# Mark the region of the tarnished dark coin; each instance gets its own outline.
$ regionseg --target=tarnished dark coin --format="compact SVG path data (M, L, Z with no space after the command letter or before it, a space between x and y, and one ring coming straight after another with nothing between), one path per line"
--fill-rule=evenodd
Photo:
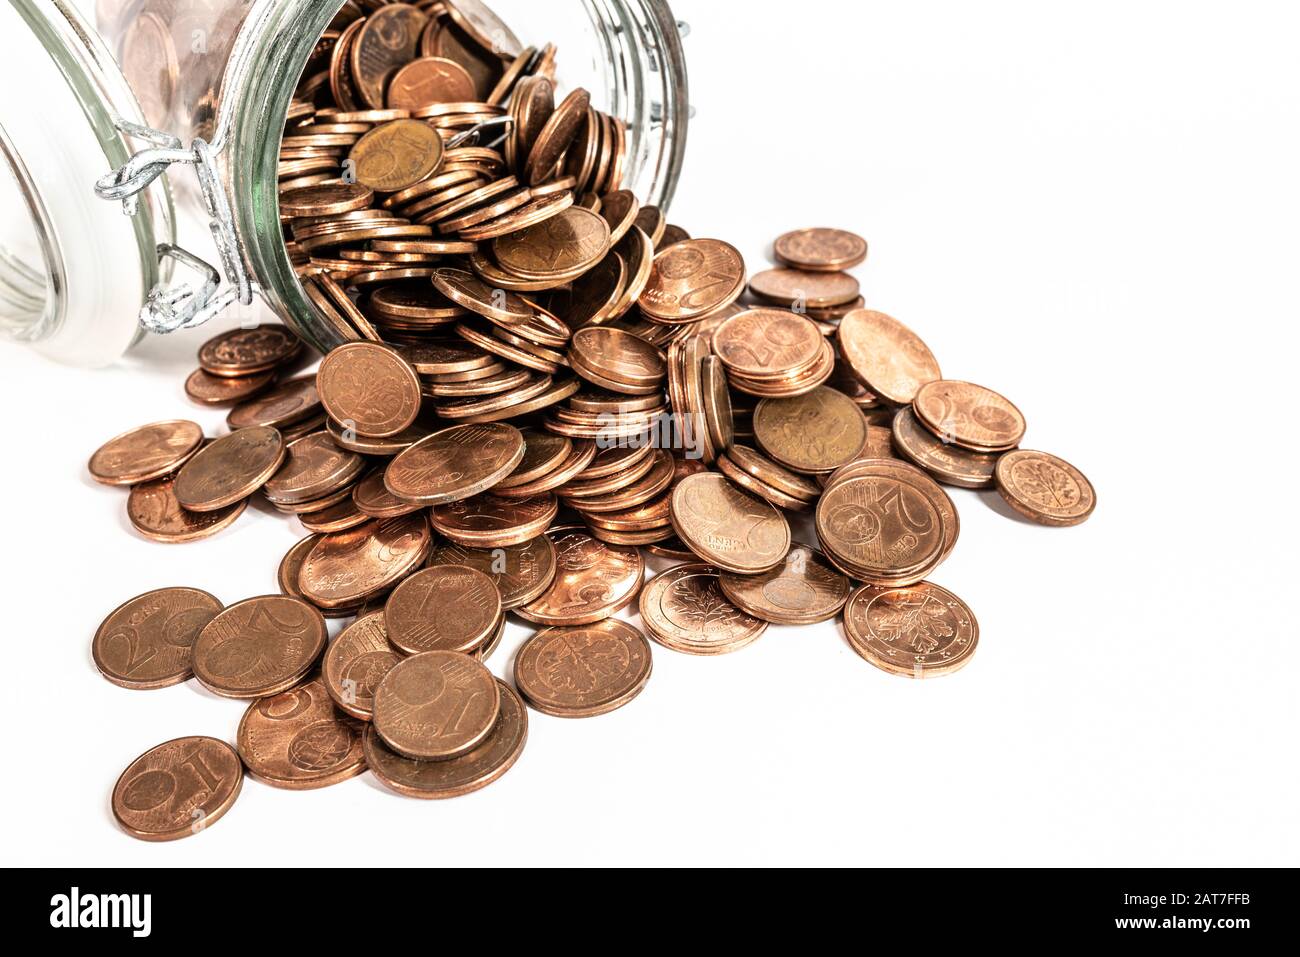
M175 420L143 426L112 439L93 454L87 467L93 479L102 484L116 486L133 485L164 477L179 468L197 452L204 439L203 430L198 424L187 420Z
M194 512L186 510L176 498L174 479L169 477L133 486L128 500L127 513L132 526L143 536L153 541L168 544L190 543L214 536L232 525L245 511L249 499L244 499L224 508L209 512Z
M373 715L373 698L381 679L403 658L389 643L382 610L364 615L347 627L329 647L322 662L322 679L329 695L339 709L360 720L370 721Z
M367 728L364 741L366 761L373 774L385 786L405 796L422 799L448 799L473 793L500 779L517 761L526 743L528 725L526 708L517 693L504 682L499 682L500 712L496 724L481 744L465 754L449 760L421 761L406 758L387 747L373 727Z
M591 96L586 90L579 88L573 90L554 110L538 134L527 160L525 172L527 186L537 186L543 184L562 158L586 119Z
M735 652L753 643L767 630L769 624L742 611L727 600L719 585L719 570L711 565L692 563L672 568L649 583L642 594L640 604L642 622L656 641L668 648L687 654L709 656Z
M385 108L385 92L394 72L415 58L421 35L427 22L427 16L414 6L399 3L381 7L366 18L349 49L351 72L356 91L363 103L372 109Z
M157 842L181 839L199 834L226 814L240 793L243 779L243 767L236 751L224 742L209 737L188 737L173 740L154 747L131 763L117 780L112 793L111 804L114 817L125 832L138 839Z
M1096 507L1096 496L1092 484L1078 469L1058 457L1040 452L1019 450L1002 456L996 465L996 482L999 492L1009 505L1023 516L1040 524L1059 527L1077 526L1090 518Z
M206 688L221 697L243 699L259 698L277 694L294 686L315 664L327 642L326 624L319 611L300 599L277 595L250 599L224 609L203 629L194 644L192 660L195 675Z
M925 384L917 393L913 405L918 420L941 439L968 449L981 452L1004 452L1016 448L1025 435L1026 420L1018 408L1003 396L984 387L961 381L940 380Z
M893 420L892 437L893 445L903 456L939 481L952 486L975 489L991 488L995 483L994 474L999 458L996 454L974 452L944 442L917 421L912 408L900 409Z
M852 587L848 578L826 560L817 550L800 544L791 549L784 563L773 570L760 576L739 576L724 572L718 580L726 598L743 611L762 620L781 625L807 625L830 620L836 616L844 606Z
M638 630L622 621L608 620L591 625L545 629L532 638L519 652L515 665L515 683L531 706L544 713L561 718L584 718L607 714L630 703L646 686L652 670L651 646Z
M598 541L584 529L562 526L546 532L557 554L557 571L554 582L539 599L515 610L518 616L537 624L559 626L591 624L611 617L632 603L640 592L644 576L644 562L637 548L616 546Z
M868 243L858 235L841 229L821 228L809 228L786 233L775 241L774 250L777 259L789 267L810 272L837 272L859 266L868 256Z
M441 565L425 569L406 579L394 589L385 606L385 625L390 643L405 654L414 655L434 651L450 651L470 655L484 646L496 631L503 613L501 597L494 580L483 572L465 566Z
M241 720L237 735L237 750L249 773L259 780L274 787L292 790L306 790L327 787L361 774L365 769L362 741L363 728L357 720L338 711L321 680L316 679L274 696L263 698L251 704Z
M386 486L397 498L413 504L434 506L468 499L492 488L503 479L509 476L522 460L525 452L525 440L518 428L504 424L491 423L456 426L433 434L402 453L390 464L385 477Z
M267 372L286 363L298 355L303 347L301 341L283 325L268 324L246 329L236 329L222 334L202 345L198 355L199 366L205 371L216 376L247 376Z
M374 596L389 591L426 559L431 542L431 530L423 513L379 521L371 521L350 530L321 536L304 562L299 577L299 585L305 597L314 604L324 608L342 608L356 605Z
M195 454L177 474L174 486L175 496L183 508L196 512L216 512L246 499L260 489L278 470L284 461L286 450L280 433L272 428L252 428L242 430L214 441Z
M92 643L92 653L97 668L108 681L128 689L151 690L183 683L192 676L191 656L194 643L201 631L224 607L213 595L196 589L175 587L150 592L132 599L111 612L97 630Z
M374 696L374 729L389 747L406 757L418 760L448 760L471 751L488 737L500 714L500 691L496 680L481 663L466 655L442 651L434 651L403 660L385 675Z
M805 474L831 472L854 460L868 439L868 424L859 407L848 397L834 389L823 387L798 397L762 400L756 408L753 419L756 438L762 450L784 466Z
M474 569L490 577L497 585L503 611L509 611L535 600L549 588L556 576L557 564L555 548L544 534L522 544L494 549L464 547L453 542L439 543L431 553L427 563L430 568L441 566L463 566Z
M345 345L332 351L321 364L317 379L321 401L331 418L362 435L373 438L387 438L400 434L415 422L420 412L422 400L421 385L417 373L400 353L384 345L358 342Z
M928 678L955 672L969 663L977 647L979 635L978 623L967 605L951 592L929 582L922 582L910 587L890 589L868 585L858 589L849 599L844 612L844 628L851 646L863 658L880 669L895 675L914 678Z

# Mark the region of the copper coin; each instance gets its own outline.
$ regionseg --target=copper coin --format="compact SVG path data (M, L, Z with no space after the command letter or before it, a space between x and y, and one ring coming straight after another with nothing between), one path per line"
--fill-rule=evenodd
M806 271L821 272L835 272L853 268L864 262L868 254L868 243L856 234L841 229L819 228L809 228L788 233L775 240L774 251L777 259L789 267Z
M138 839L157 842L175 840L199 834L224 816L239 795L243 778L243 768L237 752L224 742L209 737L189 737L172 740L151 749L130 764L115 783L111 801L114 817L126 833Z
M869 438L867 421L858 407L850 398L834 389L823 387L798 397L782 399L765 399L759 403L753 419L756 438L763 451L783 465L801 473L822 473L831 472L854 460Z
M257 427L283 429L310 419L319 414L322 409L317 391L315 376L306 376L288 380L277 385L269 391L237 405L227 416L227 425L233 431Z
M876 311L862 309L852 311L841 320L837 336L842 354L856 377L875 394L894 404L905 405L913 401L921 387L942 377L938 362L923 341L911 330L891 317Z
M554 547L546 536L542 535L522 544L499 549L483 549L469 548L450 542L439 544L428 558L428 567L462 566L474 569L491 578L499 591L502 610L508 611L533 601L549 588L556 575L556 555Z
M354 484L350 483L343 487L326 495L303 502L292 504L286 504L272 503L274 508L281 513L302 516L312 515L333 507L352 498Z
M828 489L862 476L887 475L899 478L914 484L925 495L940 518L943 544L938 560L929 566L930 572L940 563L948 558L954 549L960 533L960 518L950 497L928 474L910 463L895 458L875 460L863 460L850 464L833 475ZM916 579L909 574L907 581L873 581L876 584L900 587L914 583ZM872 581L870 577L862 577L862 581Z
M462 307L492 320L508 323L523 323L534 317L535 311L527 301L512 293L494 289L473 274L463 270L444 268L435 270L432 278L434 286L445 296Z
M767 485L739 467L732 459L725 455L715 460L716 467L724 476L742 489L770 503L779 509L795 512L806 512L813 506L809 500L792 497L772 486Z
M706 355L701 358L698 368L703 415L709 435L718 452L725 450L734 443L734 415L724 366L718 356ZM705 340L701 339L702 349L707 350Z
M516 614L528 621L548 626L562 626L590 624L610 618L635 600L640 591L644 575L644 563L637 549L614 546L598 541L585 530L563 526L546 532L556 551L557 571L554 582L540 598L516 610Z
M349 494L343 494L335 501L318 510L297 513L300 522L306 530L321 534L341 533L361 526L371 521L371 517L359 509Z
M376 313L388 318L415 321L451 321L466 314L466 310L443 297L427 283L407 283L397 282L387 284L373 291L368 298L368 305Z
M606 220L610 230L610 244L617 244L632 226L637 223L640 205L635 193L629 190L618 190L603 197L599 215Z
M299 599L278 595L249 599L225 609L202 630L193 647L193 667L195 675L206 688L221 697L251 699L277 694L292 687L311 669L324 649L327 639L326 624L319 611Z
M374 201L374 193L370 188L358 183L353 184L334 182L292 190L282 191L279 195L281 216L302 217L335 216L350 212L369 209ZM369 128L362 126L363 131Z
M351 491L352 500L357 509L372 518L381 519L397 518L417 512L422 507L403 502L394 496L388 491L383 470L377 470L356 484Z
M436 506L470 498L490 489L513 472L525 455L525 442L522 433L513 426L492 423L454 426L426 438L398 456L387 469L385 480L388 489L398 498L413 504Z
M365 468L366 462L360 455L340 449L325 432L317 432L295 441L288 446L285 463L264 488L265 496L274 504L291 505L318 500L352 483Z
M500 714L491 732L479 746L460 757L438 761L417 761L401 756L386 746L374 728L367 728L364 741L366 760L371 771L382 784L399 794L420 799L448 799L473 793L500 779L518 760L527 739L527 711L517 693L503 682L499 682Z
M811 480L788 470L744 445L733 445L727 449L726 457L738 467L758 481L774 488L788 496L810 502L819 498L822 490Z
M388 642L383 611L376 611L360 617L343 631L327 650L322 663L322 680L329 695L340 710L363 721L372 720L374 694L385 675L403 659Z
M639 300L642 311L648 316L664 322L690 322L703 317L735 301L743 290L745 282L745 264L742 256L734 247L724 242L708 239L692 239L674 245L655 256L649 280ZM646 235L638 229L628 235Z
M152 690L182 683L192 677L191 654L193 645L199 633L223 608L222 602L206 592L189 588L165 588L132 599L111 612L97 630L92 643L92 653L97 668L108 681L127 689Z
M952 486L974 489L992 488L995 483L994 474L999 459L998 455L974 452L945 443L920 424L910 407L899 410L893 421L892 436L893 445L903 456L939 481ZM877 454L871 457L883 457Z
M581 440L573 440L573 448L568 458L553 472L526 485L503 488L499 486L494 489L494 494L500 497L517 500L532 498L552 492L565 486L577 476L584 472L596 458L597 448L595 441Z
M1026 419L1016 406L996 392L967 382L941 380L926 384L918 392L914 402L914 410L919 421L938 436L961 447L983 452L1002 452L1017 448L1026 432Z
M775 379L813 367L825 347L824 338L811 321L802 316L783 310L763 308L746 310L728 319L715 331L712 342L713 349L729 371L754 379Z
M739 574L760 574L777 566L785 557L791 545L791 532L785 517L770 504L742 491L724 477L715 473L701 473L687 478L674 489L672 503L672 523L678 535L697 555L722 569Z
M782 268L760 272L751 278L749 286L751 292L760 298L792 308L825 308L852 301L858 297L861 289L858 280L849 274L841 272L821 273Z
M525 455L511 475L498 484L497 489L507 489L528 484L553 473L569 458L573 450L573 440L542 431L529 429L523 431L525 442Z
M852 587L848 578L830 564L820 552L807 546L796 545L781 566L761 576L738 576L727 573L720 575L720 586L727 599L747 613L762 620L781 625L808 625L830 620L836 616L845 605Z
M1088 520L1096 509L1096 496L1092 484L1078 469L1058 457L1042 452L1019 450L1001 456L996 467L996 482L998 490L1009 505L1024 517L1040 524L1057 527L1076 526Z
M394 72L415 58L421 35L427 21L426 15L413 6L398 3L383 7L368 16L352 42L349 52L352 77L361 100L372 109L385 108L385 89Z
M390 643L400 651L412 655L435 651L449 651L470 654L483 647L496 630L503 613L500 594L493 579L482 572L465 566L435 566L412 575L395 588L385 607L385 623Z
M692 563L675 567L651 581L641 596L640 607L642 621L656 641L672 650L694 655L709 656L735 652L753 643L767 630L768 624L740 610L727 600L719 585L719 570L708 564Z
M386 674L375 693L373 727L388 746L403 756L416 760L446 760L470 752L487 738L499 716L501 695L496 681L486 667L467 655L444 651L434 651L403 660Z
M202 369L196 369L187 379L184 387L187 395L192 401L205 405L217 406L237 403L253 398L268 389L275 381L274 371L252 375L236 377L215 376Z
M885 584L912 584L920 580L943 556L946 544L944 515L929 494L925 483L934 484L921 473L892 468L881 460L863 463L859 474L842 480L837 478L817 505L817 532L824 548L859 579Z
M551 494L529 499L505 499L490 494L435 507L430 521L436 531L449 540L468 547L489 548L503 548L524 543L544 533L558 514L558 501Z
M522 50L522 44L506 24L481 0L446 0L444 6L452 21L485 49L501 59L513 59L519 56Z
M317 378L321 401L332 418L364 436L375 438L386 438L399 434L414 423L420 412L422 397L419 377L407 361L395 349L375 343L359 342L345 345L332 351L322 363Z
M539 133L527 160L525 171L526 182L530 186L539 186L545 182L573 142L587 118L587 112L590 105L590 95L586 90L579 88L573 90L554 110Z
M357 182L381 192L394 192L408 188L429 176L437 169L443 158L443 140L435 129L422 120L409 119L396 121L378 126L359 140L349 153L349 161L353 163ZM364 238L394 238L400 235L417 235L390 231Z
M410 448L431 434L431 417L418 419L417 423L398 435L384 439L365 437L332 420L327 420L325 426L331 437L340 448L366 455L381 457L394 457Z
M394 72L387 89L387 103L390 108L417 110L433 104L472 101L476 94L474 81L465 68L451 60L435 57L423 57L411 61Z
M666 358L661 350L638 338L615 328L597 326L579 330L573 335L569 352L569 362L577 373L585 378L596 380L596 384L616 392L653 390L660 391L667 372Z
M242 501L256 492L278 471L287 453L280 433L272 428L244 429L214 441L196 454L182 468L175 478L174 491L178 502L189 511L216 512Z
M132 485L157 479L170 474L180 467L197 452L204 439L202 428L196 423L186 420L175 420L143 426L112 439L93 454L88 466L91 475L98 483L115 486Z
M361 774L365 769L362 741L363 728L357 720L338 711L321 680L316 679L275 696L264 698L251 704L240 722L237 737L237 751L251 775L270 786L292 790L304 790L325 788Z
M545 714L563 718L586 718L607 714L628 704L644 689L650 677L652 664L650 644L637 629L621 621L607 620L591 625L545 629L537 634L520 651L515 662L515 683L528 703Z
M576 271L581 273L598 263L608 252L611 241L609 226L601 216L581 208L571 207L540 223L495 239L492 244L493 255L501 268L512 274L529 279L544 279L569 276Z
M308 601L300 586L300 577L302 565L322 535L312 534L296 543L283 557L277 571L277 583L281 594ZM339 619L356 617L361 605L333 609L318 608L327 619Z
M659 207L650 205L641 208L636 217L636 225L649 236L658 249L659 245L667 226L666 220L663 212Z
M322 536L304 562L298 584L307 599L323 608L339 608L357 604L369 597L390 590L426 559L431 543L431 531L423 513L399 518L368 522L351 530Z
M929 582L923 582L908 588L884 589L868 585L855 591L845 606L844 630L853 649L868 662L891 674L915 678L927 678L953 673L968 664L976 649L979 636L978 623L967 605L949 591Z
M263 373L283 365L298 355L302 348L302 342L282 324L266 324L247 329L237 329L221 334L203 345L198 354L199 366L212 375L237 377Z
M662 236L656 244L656 251L662 251L672 246L690 239L690 235L684 228L670 223L665 226Z
M188 543L212 537L232 525L244 512L249 501L245 499L225 508L210 512L191 512L182 507L175 494L174 479L169 477L131 487L127 508L128 518L135 529L150 540L167 544Z

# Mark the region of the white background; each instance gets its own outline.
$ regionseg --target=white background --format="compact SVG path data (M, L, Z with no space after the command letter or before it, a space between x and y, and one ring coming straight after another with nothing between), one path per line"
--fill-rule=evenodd
M92 484L84 462L101 441L137 423L188 415L217 433L224 415L188 405L181 388L205 331L150 343L113 369L93 374L57 367L16 346L0 346L0 405L4 410L4 634L9 722L2 822L6 861L30 864L423 864L1292 865L1299 864L1297 726L1295 351L1300 250L1300 20L1283 3L715 2L681 0L697 115L674 222L739 245L757 272L779 232L804 225L843 225L870 238L872 257L860 271L868 303L909 323L926 338L949 376L991 384L1020 404L1031 422L1026 445L1062 454L1090 475L1100 494L1096 518L1077 530L1040 529L1008 518L994 495L954 492L964 527L955 555L934 577L968 601L982 624L978 655L963 673L927 683L890 677L855 657L835 626L772 630L749 650L713 661L655 649L655 673L644 695L617 714L574 723L532 714L529 743L517 767L484 793L442 804L391 796L367 776L321 792L283 793L249 780L232 812L205 835L162 847L137 843L114 828L107 801L116 775L143 750L176 735L209 733L232 741L243 707L188 686L140 694L110 686L92 668L89 640L103 615L133 594L172 584L206 588L228 603L275 590L275 566L301 530L260 508L216 540L175 549L140 541L125 522L125 493ZM516 623L492 665L504 677L529 630Z

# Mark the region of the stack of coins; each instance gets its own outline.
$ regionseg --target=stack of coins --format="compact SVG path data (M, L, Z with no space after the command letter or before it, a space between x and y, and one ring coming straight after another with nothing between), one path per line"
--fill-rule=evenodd
M231 403L228 434L210 440L188 419L152 424L108 442L89 463L97 481L131 488L130 516L143 535L163 541L191 541L225 529L258 494L308 533L278 563L278 593L229 606L193 587L150 592L113 611L93 639L94 660L110 682L139 690L196 679L216 695L249 701L233 748L207 736L168 741L132 763L114 789L114 811L128 833L153 841L182 837L222 816L237 797L244 770L272 786L295 789L332 786L369 768L389 789L422 799L462 796L496 781L517 762L527 738L528 712L587 719L627 705L649 684L651 643L692 656L739 652L774 626L810 625L840 616L851 648L886 673L924 678L964 667L978 646L978 623L961 599L928 580L955 549L961 523L946 487L996 489L1016 513L1048 526L1080 524L1096 506L1088 479L1058 457L1019 449L1027 422L1013 403L985 387L945 378L926 343L898 321L866 307L851 269L866 260L867 242L843 229L803 229L775 241L778 267L752 277L732 244L693 237L619 187L626 161L626 131L576 90L555 105L553 48L525 50L481 2L447 0L415 6L376 2L345 5L300 87L284 143L282 211L288 247L312 304L345 343L324 357L316 374L275 380L304 355L298 339L278 325L228 333L205 345L187 391L198 403ZM210 773L192 796L157 811L156 782L199 760ZM487 671L511 618L535 627L515 658L512 686ZM646 584L644 550L673 564ZM326 619L349 620L328 649ZM635 609L646 634L618 615Z

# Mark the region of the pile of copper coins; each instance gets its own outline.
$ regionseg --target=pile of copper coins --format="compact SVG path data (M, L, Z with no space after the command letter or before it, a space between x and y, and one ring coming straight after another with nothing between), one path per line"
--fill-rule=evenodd
M304 345L282 325L233 330L204 345L186 391L198 403L229 406L229 433L211 439L185 419L148 425L108 442L89 462L97 481L131 488L127 514L142 536L169 543L219 534L259 495L309 532L279 563L276 593L227 605L200 589L175 587L137 597L111 613L93 638L94 659L106 679L129 689L161 688L194 679L215 695L249 702L233 746L213 737L180 738L148 751L121 774L111 802L123 829L144 840L183 838L212 823L235 802L245 771L276 788L322 788L370 770L389 789L422 799L461 796L494 782L515 764L527 740L528 708L565 719L598 716L626 705L648 685L652 643L692 656L738 652L774 626L808 625L840 618L849 643L866 660L889 674L920 678L954 672L970 662L979 638L975 617L960 598L929 580L957 545L960 517L945 487L996 490L1019 515L1049 526L1080 524L1096 506L1088 479L1061 458L1020 448L1027 422L1014 404L986 387L944 378L930 348L904 324L867 307L851 270L867 259L867 242L846 230L815 228L780 236L773 249L779 266L749 277L739 251L719 239L693 239L619 186L627 140L619 122L595 111L581 90L554 104L554 50L525 49L482 4L466 0L421 4L350 3L324 38L292 109L282 165L286 246L320 315L344 342L304 376ZM487 670L510 615L535 627L504 683ZM455 143L502 120L503 148ZM670 563L647 584L646 554ZM331 642L326 619L347 622Z

